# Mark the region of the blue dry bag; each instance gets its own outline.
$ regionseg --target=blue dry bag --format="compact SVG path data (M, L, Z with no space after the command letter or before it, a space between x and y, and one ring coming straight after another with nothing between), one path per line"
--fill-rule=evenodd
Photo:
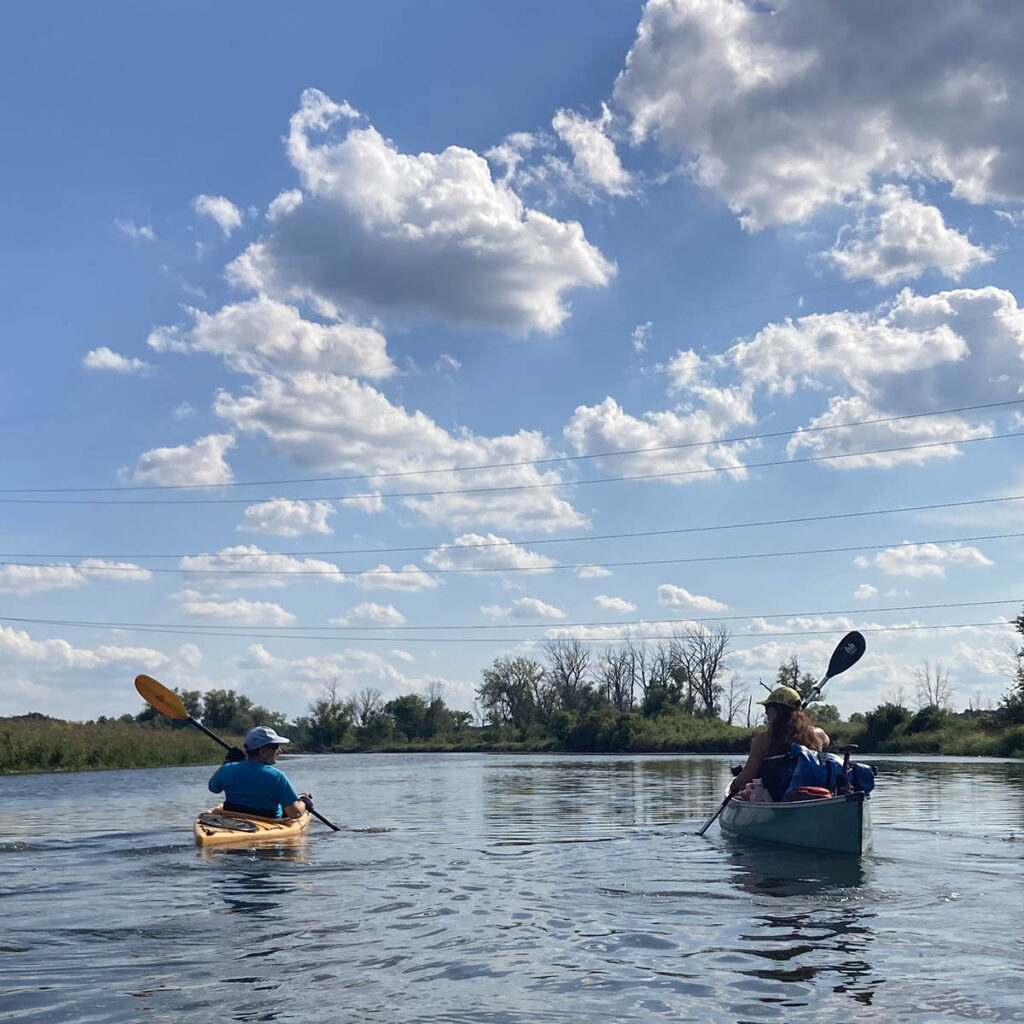
M790 800L797 789L807 786L828 788L834 795L839 783L843 778L842 761L834 755L816 752L794 742L790 747L790 754L796 758L796 764L788 786L783 796L783 800Z

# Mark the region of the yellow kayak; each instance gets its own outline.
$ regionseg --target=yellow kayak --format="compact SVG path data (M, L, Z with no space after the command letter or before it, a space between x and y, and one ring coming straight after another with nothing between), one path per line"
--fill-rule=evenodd
M196 846L203 847L232 844L240 845L271 840L289 840L300 836L309 828L311 817L308 811L296 819L275 818L224 811L221 805L200 814L194 822L193 831Z

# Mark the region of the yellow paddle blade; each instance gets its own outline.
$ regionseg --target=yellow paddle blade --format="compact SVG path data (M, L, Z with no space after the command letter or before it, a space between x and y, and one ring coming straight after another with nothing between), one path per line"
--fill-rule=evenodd
M180 720L187 720L191 717L178 695L148 675L140 674L135 679L135 687L146 702L170 718Z

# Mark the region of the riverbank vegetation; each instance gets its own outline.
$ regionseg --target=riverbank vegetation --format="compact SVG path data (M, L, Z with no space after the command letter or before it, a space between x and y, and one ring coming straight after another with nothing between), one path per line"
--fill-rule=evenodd
M67 722L39 714L31 714L12 718L0 718L0 773L149 767L209 763L219 759L216 747L198 731L159 729L134 721Z
M573 641L550 642L539 660L521 656L496 659L482 674L473 713L449 708L438 685L424 695L407 693L386 702L370 688L345 696L337 679L328 681L305 715L292 721L230 690L178 691L191 716L235 745L254 724L268 724L294 740L289 752L438 751L697 753L746 753L760 720L759 696L724 671L731 637L725 628L682 631L666 644L627 643L594 656L587 646ZM815 702L808 708L809 717L828 731L835 745L856 744L862 753L1024 757L1024 653L1020 651L1012 668L1010 687L996 708L973 706L958 714L951 710L950 678L940 665L924 665L917 671L913 702L899 689L883 704L842 721L835 706ZM147 705L136 715L72 724L36 714L0 720L0 773L211 763L219 762L222 750L186 723L168 720ZM786 684L807 695L816 680L791 657L763 690ZM1024 613L1014 623L1024 637Z

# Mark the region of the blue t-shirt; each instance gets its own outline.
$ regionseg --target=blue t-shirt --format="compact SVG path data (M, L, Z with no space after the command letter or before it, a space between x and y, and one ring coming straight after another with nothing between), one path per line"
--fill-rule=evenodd
M282 807L293 803L300 798L286 775L274 766L252 761L224 763L209 780L209 790L214 793L224 793L226 802L254 810L265 809L262 813L270 817L282 817Z

